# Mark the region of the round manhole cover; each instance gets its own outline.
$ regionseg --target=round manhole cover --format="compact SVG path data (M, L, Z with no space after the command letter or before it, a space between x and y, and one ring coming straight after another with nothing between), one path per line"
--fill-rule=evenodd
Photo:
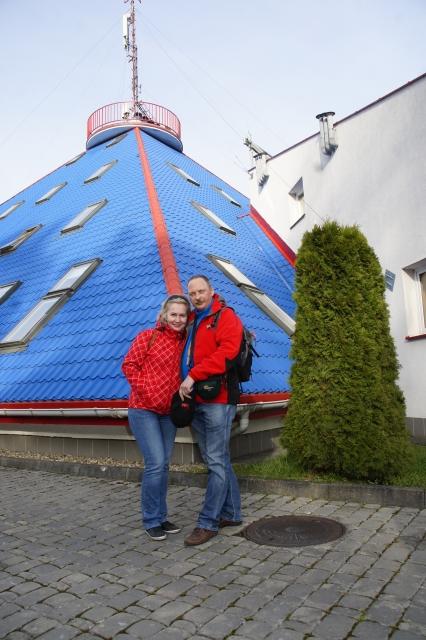
M280 546L287 547L313 545L321 544L327 542L332 541L342 536L345 532L345 527L338 522L327 518L310 516L289 516L266 518L249 525L242 533L246 539L261 545Z

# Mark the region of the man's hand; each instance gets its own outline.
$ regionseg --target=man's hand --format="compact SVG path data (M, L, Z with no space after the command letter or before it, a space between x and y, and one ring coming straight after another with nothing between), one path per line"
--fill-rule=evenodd
M195 381L188 375L185 379L181 384L179 390L179 394L182 400L184 400L186 396L187 397L191 397Z

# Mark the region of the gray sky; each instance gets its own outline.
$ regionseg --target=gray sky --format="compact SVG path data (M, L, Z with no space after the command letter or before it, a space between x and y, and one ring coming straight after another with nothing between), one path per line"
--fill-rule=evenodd
M250 158L242 139L250 132L253 140L273 154L317 131L316 113L333 109L336 121L424 73L426 56L426 0L144 0L136 6L141 98L170 108L181 121L184 152L247 195ZM131 98L130 69L122 44L122 16L130 7L121 0L0 0L0 72L2 95L0 102L0 203L85 149L86 122L90 114L103 105Z

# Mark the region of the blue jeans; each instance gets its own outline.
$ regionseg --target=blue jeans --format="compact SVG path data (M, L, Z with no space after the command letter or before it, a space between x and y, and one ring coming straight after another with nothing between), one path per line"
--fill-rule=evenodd
M204 502L198 518L198 527L216 531L218 530L220 518L238 521L241 520L241 510L240 493L237 479L231 465L229 445L232 422L236 412L236 406L227 404L215 404L197 404L192 422L192 427L197 436L198 443L202 457L208 469L208 482Z
M141 490L141 506L143 525L147 529L159 526L167 519L167 506L166 499L167 493L169 464L173 449L176 432L176 428L168 415L162 415L143 409L128 409L128 415L129 425L144 459L144 469Z

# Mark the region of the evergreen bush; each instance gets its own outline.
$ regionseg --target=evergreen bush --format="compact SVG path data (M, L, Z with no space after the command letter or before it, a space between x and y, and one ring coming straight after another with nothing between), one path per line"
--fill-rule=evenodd
M349 478L383 482L403 471L410 458L409 439L405 423L405 405L403 395L397 384L398 364L389 325L389 314L384 295L384 280L377 257L357 227L342 227L334 222L327 222L304 235L297 260L295 298L297 304L295 333L292 346L293 365L290 379L292 395L282 434L282 443L294 459L306 468L337 473Z

